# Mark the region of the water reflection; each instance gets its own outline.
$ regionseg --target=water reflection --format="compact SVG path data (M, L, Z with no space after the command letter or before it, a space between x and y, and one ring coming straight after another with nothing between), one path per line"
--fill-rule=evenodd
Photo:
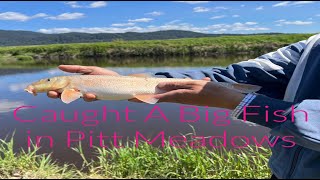
M14 111L14 109L18 108L16 107L24 106L24 102L20 101L11 101L7 99L0 99L0 113L5 113Z

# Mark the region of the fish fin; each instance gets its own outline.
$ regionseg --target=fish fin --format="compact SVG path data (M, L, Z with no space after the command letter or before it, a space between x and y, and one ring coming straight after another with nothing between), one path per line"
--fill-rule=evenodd
M191 80L191 78L189 77L185 77L187 78L183 78L186 79Z
M61 99L64 103L68 104L80 98L81 98L82 95L83 94L73 89L67 89L63 91L61 95Z
M153 97L155 95L151 94L141 94L137 95L134 95L135 98L146 103L151 104L155 104L157 103L159 99L157 99Z
M222 82L218 82L219 84L230 88L238 91L242 93L251 93L259 91L262 87L257 85L246 84L240 83L230 83Z
M151 75L143 73L139 73L141 74L130 74L127 76L140 77L153 77Z

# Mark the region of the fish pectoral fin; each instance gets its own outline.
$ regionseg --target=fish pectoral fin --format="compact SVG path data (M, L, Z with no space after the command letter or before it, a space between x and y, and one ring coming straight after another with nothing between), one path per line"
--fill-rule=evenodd
M135 98L146 103L151 104L155 104L160 100L153 97L155 96L152 94L140 94L138 95L134 95Z
M82 94L81 92L80 94L80 92L73 89L67 89L63 91L61 95L61 99L64 103L68 104L80 98L81 98Z
M143 73L139 73L141 74L130 74L127 76L140 77L153 77L151 75Z

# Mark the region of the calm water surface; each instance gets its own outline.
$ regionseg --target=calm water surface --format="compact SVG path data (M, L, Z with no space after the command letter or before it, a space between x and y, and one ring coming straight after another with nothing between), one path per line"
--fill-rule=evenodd
M246 124L240 121L231 121L231 124L226 126L218 126L221 122L212 123L215 119L213 113L222 109L198 107L200 120L192 123L180 122L180 109L182 105L177 104L161 103L156 105L167 118L168 122L161 118L151 118L146 122L144 121L155 105L150 105L125 101L100 101L87 103L80 99L68 105L64 104L58 99L50 99L44 94L40 94L35 97L23 91L26 85L38 80L38 79L61 75L70 75L57 69L26 69L14 70L2 69L0 74L0 138L4 138L15 131L15 146L16 150L27 147L28 134L34 141L36 136L51 136L53 140L53 148L49 147L49 139L43 138L41 142L42 147L40 152L53 152L53 157L59 161L73 163L79 163L80 157L77 153L67 147L67 142L68 131L79 131L83 133L82 145L85 153L89 156L93 154L93 150L90 145L100 146L100 142L97 136L101 133L109 138L116 132L118 136L122 136L123 142L128 138L132 141L137 131L147 138L152 139L162 131L164 132L166 137L189 133L193 131L190 125L192 125L198 136L222 136L225 130L227 134L227 146L230 147L230 138L234 136L244 136L261 138L268 134L268 129L250 124ZM209 67L177 67L175 68L163 67L157 68L109 68L121 74L164 71L190 71L211 68ZM20 110L16 113L18 117L25 120L36 120L33 122L19 122L14 117L14 110L21 106L32 106L35 108ZM97 120L95 121L85 121L92 126L83 125L84 120L83 113L87 114L87 120ZM125 111L127 107L131 111L128 118L133 122L127 122ZM69 138L76 139L79 137L80 133L73 133ZM191 115L185 115L186 119L192 120L195 117ZM159 111L155 110L152 116L160 116ZM53 122L53 112L56 111L56 122ZM103 117L103 108L107 108L107 114ZM75 147L79 144L72 142L70 147ZM75 112L78 112L78 118L73 117ZM92 117L94 112L97 112L97 117ZM119 111L119 118L114 112ZM155 144L161 144L158 139ZM41 118L44 118L47 122L43 122ZM60 117L63 111L64 118ZM208 112L208 118L206 118L206 112ZM92 144L90 141L92 136Z

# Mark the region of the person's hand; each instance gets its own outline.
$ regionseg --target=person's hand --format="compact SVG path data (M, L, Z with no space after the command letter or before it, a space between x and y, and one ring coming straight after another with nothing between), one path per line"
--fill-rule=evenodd
M167 92L160 94L154 95L155 98L159 99L158 103L159 102L167 102L184 104L200 106L216 107L229 109L233 110L241 102L245 95L234 90L221 86L216 83L212 82L208 82L208 78L207 81L200 81L178 82L171 82L159 83L157 87L162 90L167 91ZM137 99L133 101L138 102Z
M70 65L62 65L58 66L58 68L63 71L73 73L81 73L84 75L119 75L119 74L113 71L98 67L94 66L88 66ZM83 99L88 102L94 101L96 100L96 96L93 94L88 93L83 96ZM48 97L53 98L59 98L60 96L61 95L57 92L53 91L49 91L47 94Z
M133 98L128 100L131 102L143 103L143 101L138 100L140 99ZM208 77L203 78L202 80L206 81L210 81L212 80ZM157 102L162 102L160 101L159 101Z

